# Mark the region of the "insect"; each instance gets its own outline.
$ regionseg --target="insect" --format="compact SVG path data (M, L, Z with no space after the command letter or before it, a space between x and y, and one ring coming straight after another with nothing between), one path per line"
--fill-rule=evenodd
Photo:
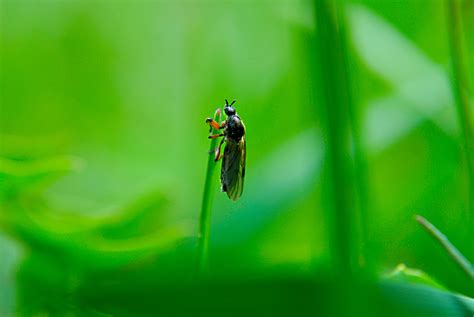
M246 152L245 129L244 123L237 114L233 106L235 99L230 105L226 98L225 102L224 111L227 117L225 121L219 123L211 118L207 118L206 121L210 126L210 131L212 134L212 128L219 130L223 129L222 133L213 135L209 135L208 139L214 139L219 137L223 137L215 151L215 162L222 158L221 177L221 188L223 192L226 192L228 197L232 200L237 200L242 194L245 174ZM222 156L221 148L224 142L227 142ZM219 122L220 120L220 108L215 112L219 112Z

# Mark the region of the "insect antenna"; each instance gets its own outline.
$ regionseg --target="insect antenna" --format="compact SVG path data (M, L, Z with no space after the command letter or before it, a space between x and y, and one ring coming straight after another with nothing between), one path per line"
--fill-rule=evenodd
M226 99L225 98L226 106L229 106L228 100Z
M230 105L231 106L237 101L235 100L234 99Z

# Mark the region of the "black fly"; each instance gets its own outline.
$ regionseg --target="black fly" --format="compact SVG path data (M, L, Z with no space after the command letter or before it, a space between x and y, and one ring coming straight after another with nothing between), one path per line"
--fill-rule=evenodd
M211 118L207 118L206 121L211 127L217 130L223 129L222 133L208 136L211 140L219 137L223 137L215 151L215 162L223 157L221 172L221 177L222 191L227 193L228 197L235 201L242 195L243 189L243 184L245 173L246 150L245 133L245 127L243 122L237 114L235 108L231 107L235 103L235 99L230 105L226 99L225 102L224 111L227 116L226 120L220 124ZM222 157L221 153L221 148L224 142L227 142Z

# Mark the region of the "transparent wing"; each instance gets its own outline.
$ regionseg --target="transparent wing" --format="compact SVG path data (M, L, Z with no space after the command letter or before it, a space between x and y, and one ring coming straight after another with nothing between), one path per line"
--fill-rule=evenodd
M239 142L236 142L231 140L227 140L222 163L221 176L222 190L226 192L229 198L236 201L242 194L243 190L243 184L245 173L246 149L246 144L244 136Z

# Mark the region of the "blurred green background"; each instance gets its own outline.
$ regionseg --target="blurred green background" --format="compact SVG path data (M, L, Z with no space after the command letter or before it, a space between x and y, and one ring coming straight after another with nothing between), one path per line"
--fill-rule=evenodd
M235 203L219 192L217 172L215 176L210 257L211 281L220 281L235 277L247 280L269 275L269 282L286 275L305 280L324 279L332 273L330 226L327 134L319 88L326 84L321 74L332 70L331 65L322 65L318 56L331 49L319 37L313 1L42 1L0 0L0 34L0 316L101 315L153 315L153 307L142 306L140 313L118 296L95 302L94 295L123 290L120 296L133 300L138 291L168 282L176 288L193 280L196 238L209 148L208 127L203 121L227 100L237 99L236 108L247 127L247 167L244 195ZM365 1L346 1L340 7L344 24L352 102L351 117L358 122L356 145L360 160L353 164L355 198L347 203L362 214L365 257L359 261L371 277L379 277L393 270L400 262L425 272L450 291L473 297L473 282L412 218L419 213L436 225L470 261L474 260L473 218L469 203L469 173L452 83L446 3L441 1ZM474 78L474 1L461 1L468 77ZM348 87L329 86L342 93ZM353 142L349 142L347 152L352 153ZM348 126L341 117L341 129Z

